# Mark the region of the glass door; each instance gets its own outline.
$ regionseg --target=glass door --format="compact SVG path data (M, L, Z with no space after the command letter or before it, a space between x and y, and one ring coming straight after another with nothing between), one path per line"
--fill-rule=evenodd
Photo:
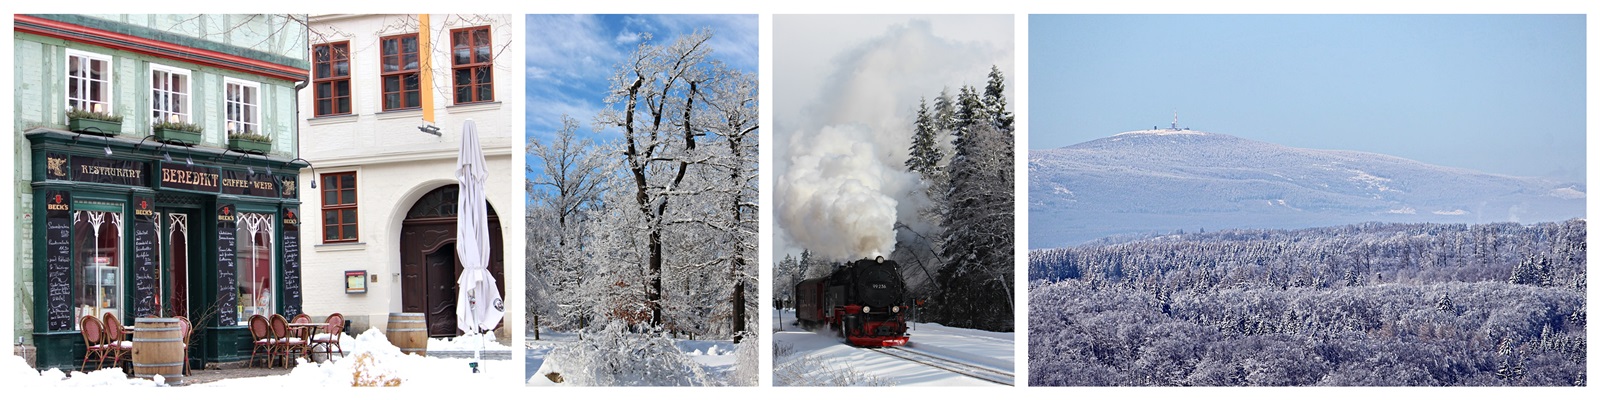
M161 244L163 249L159 276L161 281L162 293L159 303L163 316L174 317L189 317L188 300L189 296L188 283L189 261L191 257L191 232L189 228L190 215L182 211L171 210L157 215L162 224Z

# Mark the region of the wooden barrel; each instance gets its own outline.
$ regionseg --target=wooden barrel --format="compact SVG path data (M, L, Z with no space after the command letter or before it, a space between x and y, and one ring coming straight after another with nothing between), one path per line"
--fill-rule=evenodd
M180 321L175 318L136 318L132 344L132 363L135 377L151 379L156 375L161 375L168 384L182 383L185 353Z
M425 355L428 340L425 313L390 313L385 333L390 342L404 352L410 354Z

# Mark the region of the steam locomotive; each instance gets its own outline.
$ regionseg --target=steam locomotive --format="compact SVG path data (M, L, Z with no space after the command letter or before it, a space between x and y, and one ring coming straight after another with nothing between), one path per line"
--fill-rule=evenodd
M795 286L796 317L803 328L810 329L825 325L840 332L851 345L867 347L880 347L904 345L909 339L905 315L909 310L904 282L900 276L897 263L879 256L874 259L864 259L845 264L826 277L803 280Z

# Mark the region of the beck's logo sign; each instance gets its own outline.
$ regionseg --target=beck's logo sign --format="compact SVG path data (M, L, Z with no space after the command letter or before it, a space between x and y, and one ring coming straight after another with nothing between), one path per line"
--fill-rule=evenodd
M56 194L51 198L49 203L46 204L46 209L50 211L69 211L69 206L65 203L63 198L60 194Z

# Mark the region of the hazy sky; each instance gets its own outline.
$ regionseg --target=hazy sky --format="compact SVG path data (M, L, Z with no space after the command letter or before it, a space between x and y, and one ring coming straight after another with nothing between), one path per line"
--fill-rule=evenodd
M1036 15L1030 17L1029 148L1038 149L1066 146L1131 130L1168 127L1176 110L1180 126L1297 147L1364 151L1388 154L1429 163L1511 175L1549 177L1582 182L1585 178L1585 20L1583 15L1183 15Z

